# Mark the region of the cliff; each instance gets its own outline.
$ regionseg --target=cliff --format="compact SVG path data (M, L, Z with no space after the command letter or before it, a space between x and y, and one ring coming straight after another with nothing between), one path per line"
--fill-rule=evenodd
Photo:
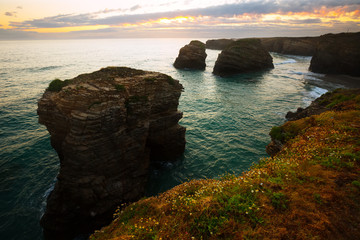
M276 37L274 38L261 38L261 42L262 44L268 51L273 52L284 54L296 55L305 56L313 56L315 52L319 39L319 37Z
M41 220L45 235L48 239L67 239L78 233L85 233L108 223L111 219L112 214L118 205L137 200L143 196L148 174L150 161L172 161L184 151L185 145L185 128L177 123L183 114L177 110L179 97L183 88L179 82L164 74L144 71L121 67L108 67L92 73L80 75L70 80L53 80L38 103L39 122L46 126L51 136L51 144L58 154L60 161L60 169L55 187L48 198L46 211Z
M206 41L206 48L208 49L219 50L223 50L229 45L235 41L234 39L211 39Z
M284 54L296 55L305 56L313 56L315 52L319 39L319 37L274 37L272 38L259 38L263 46L266 50L270 52L274 52ZM234 39L214 39L206 41L206 48L210 49L221 50L225 49L236 40Z
M220 76L227 76L235 74L250 72L274 68L271 55L265 50L261 44L260 40L256 39L242 39L236 41L232 43L225 49L220 53L216 61L214 66L213 73Z
M356 33L350 33L332 34L328 34L321 36L314 55L311 61L309 69L314 72L320 73L331 74L345 74L355 76L360 76L360 32Z
M355 109L360 110L359 105L358 106L356 100L360 94L360 89L338 89L336 90L325 94L318 98L314 101L306 108L298 108L296 112L288 112L285 117L288 121L293 121L306 118L309 123L314 120L311 116L320 114L327 111L343 111L351 109ZM280 127L273 127L271 131L270 130L271 142L266 148L267 153L271 156L275 156L283 147L285 143L298 134L298 131L302 131L302 127L297 127L291 122L289 122Z
M360 92L339 91L327 94L327 99L334 99L329 104L335 108L341 105L342 111L328 110L316 115L289 122L295 130L292 137L285 142L283 148L275 157L262 159L249 170L240 176L224 175L219 179L193 180L182 184L158 196L141 200L117 211L111 224L94 233L90 238L92 240L117 239L260 239L360 239L360 233L360 116Z
M205 70L206 66L205 60L207 56L206 51L205 44L199 41L195 40L193 40L187 45L186 45L180 49L179 54L174 63L174 67L180 69L190 69Z

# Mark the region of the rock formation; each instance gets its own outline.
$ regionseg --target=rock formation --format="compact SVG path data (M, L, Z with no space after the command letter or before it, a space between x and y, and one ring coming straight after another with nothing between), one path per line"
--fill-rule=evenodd
M262 45L270 52L274 52L284 54L296 55L305 56L312 56L315 52L316 47L319 40L319 37L276 37L274 38L261 38Z
M206 51L205 44L199 41L195 40L193 40L187 45L186 45L180 49L179 54L174 63L174 67L180 69L194 69L203 70L207 67L206 66L205 60L207 56L205 49Z
M328 34L321 36L315 53L311 61L310 67L309 69L313 72L331 74L345 74L355 76L360 76L360 32L356 33L350 33L332 34Z
M249 72L257 71L272 68L274 67L271 55L264 48L261 44L260 39L242 39L236 41L231 44L224 50L220 53L214 67L213 74L221 76L226 76L234 74Z
M179 97L183 88L179 82L164 74L119 67L108 67L92 73L80 75L72 80L54 80L38 102L39 122L46 126L51 136L51 144L58 154L60 161L60 171L57 177L58 181L48 199L46 211L41 221L45 235L50 239L67 239L80 232L88 232L105 224L112 220L112 215L116 207L121 204L137 200L143 196L148 174L150 161L172 161L184 151L185 145L185 128L177 123L182 116L181 112L177 111Z
M223 50L228 46L236 40L233 39L214 39L210 40L207 40L206 43L206 48L208 49L219 50Z

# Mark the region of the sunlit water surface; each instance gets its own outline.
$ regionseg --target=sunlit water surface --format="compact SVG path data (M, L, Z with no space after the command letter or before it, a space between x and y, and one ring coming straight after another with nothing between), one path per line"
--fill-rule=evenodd
M188 71L176 70L172 65L181 47L188 43L191 39L120 39L118 40L81 40L0 42L0 235L0 239L42 239L42 230L38 222L46 207L46 197L53 187L59 167L57 155L50 145L49 135L45 127L39 124L36 112L38 100L51 80L55 78L65 79L72 78L82 73L92 72L107 66L124 66L166 73L179 80L184 87L180 102L179 109L185 113L180 123L187 128L186 137L187 143L184 155L174 163L165 163L160 167L152 169L147 195L158 194L188 179L212 178L227 173L239 174L248 169L251 164L266 156L265 147L270 141L268 134L272 126L283 123L287 111L306 106L314 99L327 90L307 84L308 79L316 80L317 75L308 72L310 57L301 57L273 54L275 69L259 73L247 74L226 78L215 77L211 72L219 51L207 50L207 71Z

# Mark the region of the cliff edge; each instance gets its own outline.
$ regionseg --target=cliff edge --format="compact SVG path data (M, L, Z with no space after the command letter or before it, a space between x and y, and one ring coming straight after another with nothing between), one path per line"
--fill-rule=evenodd
M38 103L39 123L46 126L51 136L51 144L58 154L60 161L60 169L55 187L48 198L46 211L41 220L45 235L48 239L64 239L71 238L76 234L89 232L109 222L113 212L119 204L135 201L143 196L148 174L150 161L171 161L183 153L185 146L185 128L177 124L183 114L177 110L179 98L183 88L179 82L164 74L144 71L121 67L110 67L88 74L83 74L70 80L53 80Z
M338 92L329 93L327 97L334 100L326 105L342 106L342 111L328 110L322 113L286 123L292 125L292 129L297 129L275 157L262 159L248 171L239 176L225 175L218 179L194 180L185 183L157 196L144 199L116 212L112 223L93 234L89 240L120 239L228 239L322 239L327 240L350 239L360 239L360 97L359 93Z

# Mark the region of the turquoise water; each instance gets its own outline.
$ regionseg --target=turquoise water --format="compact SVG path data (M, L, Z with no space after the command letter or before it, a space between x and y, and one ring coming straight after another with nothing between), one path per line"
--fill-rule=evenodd
M310 58L273 54L275 69L259 73L240 75L228 78L221 78L210 74L219 51L207 50L207 68L205 72L176 70L172 66L180 48L191 39L120 39L118 40L77 40L0 42L0 239L43 239L39 220L44 210L47 196L53 187L59 167L57 155L50 145L49 135L45 127L39 124L36 112L38 100L51 80L72 78L82 73L91 72L107 66L124 66L166 73L179 80L185 89L181 96L179 108L184 114L181 124L187 128L186 138L187 143L184 155L174 163L165 163L161 166L153 167L148 188L148 195L159 193L188 179L211 178L226 173L240 174L260 158L266 156L265 147L270 141L268 133L272 126L283 123L287 111L306 106L314 99L327 90L307 84L308 79L316 80L317 75L307 72Z

